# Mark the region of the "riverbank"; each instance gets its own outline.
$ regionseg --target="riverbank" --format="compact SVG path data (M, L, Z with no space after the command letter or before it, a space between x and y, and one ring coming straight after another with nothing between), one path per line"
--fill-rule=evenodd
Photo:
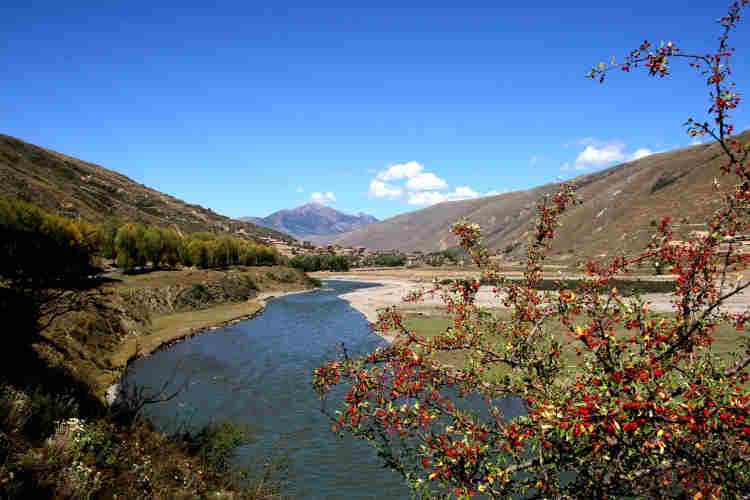
M290 293L308 291L314 288L315 282L298 270L281 266L265 266L255 267L236 266L226 269L203 269L159 270L135 275L111 274L96 292L97 307L73 312L58 319L44 334L64 349L65 353L54 352L41 346L41 353L51 364L65 367L75 377L88 385L95 396L104 402L108 391L119 378L130 360L142 356L187 337L251 318L259 313L270 298Z
M353 273L340 273L318 272L309 275L322 280L339 280L377 284L382 286L359 289L342 295L340 297L365 316L368 322L373 323L377 321L379 311L393 305L416 309L434 310L442 305L440 294L425 294L418 303L404 303L403 298L412 293L430 289L432 281L428 278L417 277L397 277L385 275L378 276L364 275ZM476 296L477 304L488 307L500 307L500 302L493 292L491 286L481 286Z
M258 315L271 298L311 290L316 282L297 270L281 266L255 267L240 266L223 269L156 270L134 275L108 274L97 287L88 291L90 301L58 318L42 333L47 342L23 345L6 354L6 366L10 366L0 383L0 457L0 498L29 498L103 496L135 499L147 491L164 498L246 498L264 500L280 498L277 483L266 481L261 465L251 472L253 479L238 481L235 469L216 463L204 450L229 454L246 435L242 429L224 421L189 434L169 435L159 432L149 420L129 412L113 412L106 404L106 389L120 378L130 358L150 354L181 339ZM73 444L85 441L86 447Z
M228 418L251 425L257 440L238 453L238 463L260 463L281 456L291 464L290 472L283 477L283 498L328 498L332 499L369 498L409 498L409 492L399 475L383 468L375 450L359 440L340 440L330 431L330 419L321 412L321 401L308 382L314 370L325 360L335 359L341 352L342 342L351 356L362 356L386 344L369 330L363 316L338 297L356 288L368 285L330 281L319 291L286 297L270 303L265 311L252 320L221 330L216 334L203 334L134 362L128 370L127 385L155 387L159 381L172 380L171 388L186 387L172 402L146 409L157 427L170 430L182 427L177 423L188 419L191 424Z
M340 280L378 284L382 286L361 289L339 296L353 308L362 313L371 324L377 323L378 311L395 305L413 312L421 312L425 314L434 314L443 304L439 294L425 294L419 302L405 303L402 298L417 291L430 289L432 281L429 276L410 276L396 270L389 274L381 270L377 275L353 272L346 273L316 272L309 275L322 280ZM640 295L654 311L671 312L673 296L668 293L647 293ZM491 286L481 286L475 297L477 305L490 308L503 309L502 296L497 296ZM750 294L739 294L726 300L722 310L728 312L741 312L750 307ZM394 339L386 335L381 335L390 342ZM446 279L441 274L439 279Z
M409 294L429 286L429 281L424 282L419 279L393 278L382 276L363 276L354 274L320 272L309 275L322 280L338 280L377 284L381 286L360 289L340 295L341 299L349 303L349 306L363 314L370 325L374 325L378 319L378 314L381 310L394 305L404 305L403 298ZM428 297L418 304L410 304L410 307L433 308L440 305L439 297ZM381 337L389 343L393 342L394 337L385 333L377 332Z
M127 339L109 357L111 365L126 368L133 360L148 356L159 350L169 348L182 341L205 332L215 331L227 326L251 319L262 313L270 300L287 295L311 292L312 288L303 290L264 292L253 299L245 302L222 304L207 309L170 314L153 319L151 331L148 335ZM97 385L107 387L104 398L107 404L112 404L116 399L119 389L119 379L121 374L103 373Z

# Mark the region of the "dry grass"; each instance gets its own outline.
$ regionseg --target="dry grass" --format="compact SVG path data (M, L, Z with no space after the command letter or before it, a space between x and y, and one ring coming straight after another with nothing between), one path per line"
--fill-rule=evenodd
M268 236L282 240L290 240L289 236L280 232L217 214L209 209L188 203L135 182L121 174L108 169L37 146L0 133L0 177L3 181L0 185L0 196L11 196L26 200L50 212L57 213L64 209L64 215L94 223L102 222L106 217L118 217L124 220L143 222L152 225L177 228L185 233L201 231L232 233L237 235Z
M261 470L259 475L245 479L228 463L234 448L243 441L237 437L232 424L224 424L208 435L197 434L191 437L175 436L169 437L155 431L143 420L120 422L109 415L80 417L77 406L68 404L67 398L36 391L28 391L0 383L0 442L0 499L48 498L84 499L97 498L196 498L279 499L278 486L269 480L269 470ZM200 452L207 448L224 461L219 462L214 456ZM44 419L44 426L39 425L40 418Z
M106 358L114 369L123 369L129 360L133 358L150 354L164 345L212 327L219 326L236 319L245 319L255 314L262 309L262 305L254 300L249 302L222 304L209 309L171 314L158 317L153 320L151 326L145 335L127 338L110 352ZM119 371L114 372L108 371L99 374L95 385L99 388L105 388L112 384L119 376Z
M691 231L705 229L703 225L713 214L721 197L711 189L714 177L722 178L720 168L725 160L720 147L713 142L652 155L572 179L578 186L578 194L583 203L567 212L561 219L562 228L555 240L550 257L559 263L575 266L586 257L628 255L642 251L649 242L657 223L665 216L671 216L675 222L674 233L676 239L685 239ZM557 185L550 184L523 191L509 192L494 196L436 204L424 209L403 214L337 237L333 242L345 246L362 245L375 249L398 248L405 251L417 250L432 252L457 246L455 236L449 233L450 226L463 218L482 227L485 246L505 257L516 259L522 256L536 215L535 207L545 195L556 192ZM750 130L737 135L736 139L744 145L750 139ZM724 178L721 189L729 189L737 181ZM664 177L675 180L665 186ZM513 249L507 254L503 251L509 247Z

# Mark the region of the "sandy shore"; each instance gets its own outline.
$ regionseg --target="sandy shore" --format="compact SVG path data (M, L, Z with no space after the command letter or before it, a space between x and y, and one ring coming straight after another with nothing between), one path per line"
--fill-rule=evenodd
M328 280L342 280L378 284L382 286L356 290L339 296L364 315L370 323L376 323L378 315L378 310L394 305L401 306L407 306L411 308L422 307L440 307L442 303L439 294L431 295L426 293L419 303L404 303L403 298L413 292L430 289L431 285L429 281L412 280L401 278L376 277L340 274L322 274L315 274L319 279ZM492 293L492 287L482 286L476 296L477 304L490 307L499 307L499 299Z
M319 273L314 276L323 279L353 281L367 283L376 283L383 286L360 289L340 296L354 308L361 312L370 323L376 323L378 310L394 305L405 306L411 308L425 307L430 308L440 307L442 303L439 295L425 295L423 300L417 303L404 303L402 299L410 293L423 289L427 289L432 285L428 280L424 281L392 277L368 276L328 273ZM654 311L667 312L674 310L671 303L673 297L669 294L642 294L643 299L648 302ZM476 296L477 305L488 307L499 308L503 307L501 297L497 297L490 286L481 286ZM721 310L727 312L740 312L746 310L750 304L750 292L734 296L727 300Z

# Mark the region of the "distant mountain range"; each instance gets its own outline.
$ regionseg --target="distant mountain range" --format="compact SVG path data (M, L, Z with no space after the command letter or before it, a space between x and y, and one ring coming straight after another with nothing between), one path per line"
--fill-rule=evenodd
M291 240L288 235L248 222L239 221L216 213L209 209L183 201L140 184L119 173L0 133L0 196L16 197L39 206L49 212L98 223L109 217L118 217L125 220L173 228L184 233L203 231L226 233L252 238L268 237Z
M283 209L263 218L255 217L243 217L239 220L251 222L258 225L286 233L298 239L313 240L318 243L325 242L340 234L357 230L379 221L371 215L362 213L355 215L345 214L328 206L316 203L309 203L293 209Z
M552 250L552 257L563 260L634 252L645 248L662 216L671 216L675 224L675 238L686 238L691 231L703 229L705 221L717 207L717 193L712 193L712 181L717 178L723 189L730 189L736 180L721 174L720 167L725 161L720 147L713 142L656 154L572 179L582 203L565 214ZM527 190L474 199L440 203L421 210L403 214L337 237L333 242L345 246L361 245L374 249L398 248L404 251L419 250L425 252L444 250L456 246L456 239L449 231L451 225L464 217L482 227L485 244L489 249L512 256L522 256L535 217L536 205L543 197L556 191L557 184L549 184ZM743 144L750 142L750 130L735 136Z

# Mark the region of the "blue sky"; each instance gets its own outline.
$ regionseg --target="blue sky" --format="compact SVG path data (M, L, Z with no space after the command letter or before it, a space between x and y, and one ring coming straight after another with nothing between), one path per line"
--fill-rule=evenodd
M603 85L583 77L592 66L614 55L619 59L643 40L672 40L685 51L713 51L719 31L714 21L726 12L727 2L604 2L374 2L165 2L46 2L5 0L0 7L0 66L5 74L0 85L0 132L111 168L151 187L230 216L262 216L315 199L349 213L364 211L382 219L444 200L526 188L610 166L642 154L691 144L681 125L690 115L703 120L708 103L704 80L685 64L673 66L673 76L660 80L638 73L617 72ZM750 49L750 24L741 24L731 39L738 52L733 73L740 93L750 86L750 69L741 63ZM750 129L750 115L744 102L733 116L737 129Z

